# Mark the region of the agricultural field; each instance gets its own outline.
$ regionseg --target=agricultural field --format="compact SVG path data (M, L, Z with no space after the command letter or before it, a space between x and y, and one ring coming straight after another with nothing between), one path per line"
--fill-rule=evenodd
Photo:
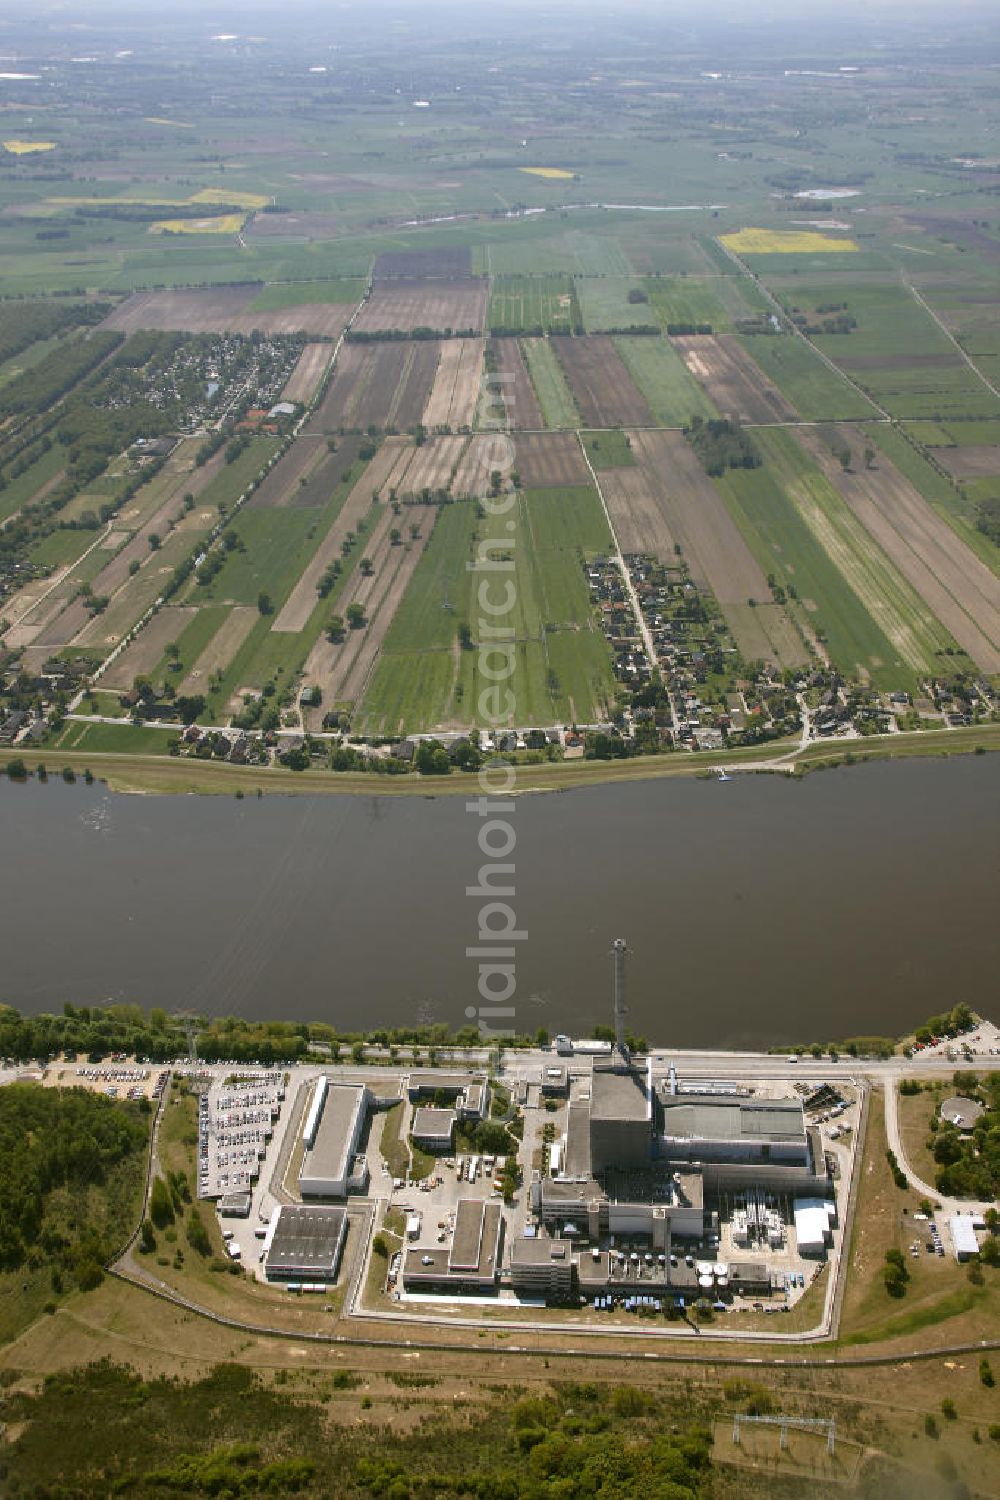
M318 389L330 359L331 353L330 345L326 343L310 343L305 346L293 371L281 393L281 400L306 405L310 402Z
M485 281L468 278L452 280L398 281L384 280L377 283L354 323L354 332L363 335L394 333L404 336L423 329L446 337L454 333L482 333L485 321L488 287Z
M1000 416L1000 400L969 367L944 332L904 285L879 279L842 277L837 283L785 285L776 288L787 311L820 329L829 308L854 321L849 332L817 332L811 335L817 346L882 408L894 418L947 420Z
M578 277L574 283L585 331L590 334L621 331L633 328L656 326L657 318L649 303L648 294L639 278L605 277Z
M750 277L743 275L693 275L650 278L644 282L651 306L666 331L678 325L708 325L714 333L730 331L738 322L765 316L770 309L765 297Z
M1000 673L1000 582L954 533L884 455L870 468L855 454L849 467L844 467L833 450L848 451L852 435L847 429L801 429L796 434L806 452L924 603L930 616L940 622L980 670L988 674Z
M540 335L553 330L567 334L577 326L579 318L573 281L568 275L517 276L505 275L492 278L487 325L492 333L507 335L527 334Z
M616 347L632 379L647 403L655 421L659 425L681 427L689 424L694 415L709 419L719 416L717 409L706 392L691 373L681 356L670 341L663 337L622 337L615 341Z
M925 605L849 509L831 483L809 459L794 433L757 431L754 438L765 463L756 470L734 470L715 482L763 569L774 576L804 613L804 622L841 672L881 688L914 691L921 674L936 670L954 643L943 627L928 617Z
M690 373L700 384L723 417L749 423L784 422L795 419L796 414L776 386L770 383L739 341L732 335L718 336L678 336L671 340Z
M457 338L442 341L434 382L423 412L423 425L430 430L448 429L453 431L472 426L481 390L484 344L481 338Z
M557 339L553 345L586 427L592 428L654 425L649 407L633 382L611 338L603 335Z
M740 344L767 381L772 382L803 421L826 420L842 421L857 420L876 415L871 402L834 369L825 363L805 339L784 334L739 336Z
M555 342L547 339L523 339L520 346L546 428L555 429L573 429L579 425L580 418L576 402L555 352Z
M611 689L610 657L593 619L583 568L584 559L607 550L611 542L598 497L591 488L577 487L520 493L512 542L516 599L512 618L514 671L509 683L516 707L514 723L590 722L604 711ZM479 677L479 651L459 644L459 625L467 624L476 640L475 576L464 565L474 554L478 537L488 535L491 523L464 502L444 509L386 637L383 651L354 724L367 732L396 733L480 722L476 707L485 680Z
M345 343L340 350L324 397L308 425L308 431L335 432L355 428L365 430L369 428L406 430L420 422L436 376L442 345L436 340L415 342L395 341L371 344Z
M575 432L552 432L523 434L514 440L514 466L520 475L523 487L530 490L586 485L591 481Z
M496 338L487 345L486 364L488 387L481 405L479 423L484 426L502 422L511 429L537 430L546 426L519 340L512 338Z
M662 518L641 551L654 550L662 561L675 561L677 546L693 577L715 597L746 660L770 659L780 666L796 666L806 660L806 650L784 607L771 602L771 592L764 573L686 439L679 432L631 432L632 449L644 479L620 482L624 471L617 471L616 481L608 489L603 475L601 481L615 527L620 524L628 537L640 538L653 504Z
M259 284L198 290L138 292L127 298L108 316L101 327L131 334L140 330L175 331L194 333L221 332L250 334L256 330L276 334L304 333L316 337L335 339L343 332L356 304L340 302L295 302L279 299L279 306L261 309L256 306L262 290Z

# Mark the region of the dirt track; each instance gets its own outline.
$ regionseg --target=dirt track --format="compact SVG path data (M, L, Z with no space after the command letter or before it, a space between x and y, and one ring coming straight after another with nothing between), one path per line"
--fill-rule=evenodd
M445 427L454 430L472 425L480 390L484 343L482 339L452 339L441 342L440 357L434 382L423 413L423 425L430 430Z
M879 456L876 469L845 472L826 438L814 429L797 429L797 439L931 611L982 671L1000 673L1000 582L883 454ZM847 429L836 431L849 449L852 435Z
M634 383L611 338L606 335L590 335L582 337L559 337L551 341L582 414L584 425L599 428L625 426L653 426L654 419L645 400Z
M724 336L673 336L670 341L681 355L689 371L705 389L723 416L745 422L797 421L798 417L775 386L767 378L734 337Z

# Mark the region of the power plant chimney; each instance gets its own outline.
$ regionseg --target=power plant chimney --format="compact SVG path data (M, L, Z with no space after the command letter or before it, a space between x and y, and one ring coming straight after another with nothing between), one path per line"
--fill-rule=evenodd
M627 1008L625 1004L625 960L628 950L625 938L616 938L612 945L613 1019L615 1042L615 1049L625 1061L629 1062L629 1054L625 1038L625 1018L627 1014Z

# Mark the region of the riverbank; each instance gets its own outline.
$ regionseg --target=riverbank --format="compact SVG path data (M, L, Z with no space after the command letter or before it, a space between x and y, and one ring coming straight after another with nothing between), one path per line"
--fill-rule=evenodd
M781 741L747 750L671 754L613 761L591 760L517 766L517 792L559 792L614 783L702 776L712 772L801 775L839 765L885 760L1000 751L1000 723L946 730L896 734L846 741L815 742L799 750L795 742ZM151 794L278 795L327 794L424 798L467 795L477 785L475 776L457 771L443 777L377 775L334 772L319 768L300 773L281 767L260 768L184 758L112 752L53 751L43 748L22 758L31 772L43 763L51 777L66 767L81 775L88 768L114 792Z

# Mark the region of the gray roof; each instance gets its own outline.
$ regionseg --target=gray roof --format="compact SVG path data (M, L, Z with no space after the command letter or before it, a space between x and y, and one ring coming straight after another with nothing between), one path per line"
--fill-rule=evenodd
M589 1177L591 1172L590 1123L590 1108L587 1101L572 1101L568 1110L565 1159L563 1165L563 1174L568 1177Z
M569 1242L559 1237L547 1237L538 1236L517 1238L513 1242L511 1252L511 1265L546 1265L553 1262L565 1263L569 1257L570 1247Z
M356 1112L363 1107L366 1090L363 1085L332 1084L328 1087L312 1148L305 1151L299 1177L340 1179L348 1176L354 1144L351 1139Z
M448 1137L450 1139L456 1123L456 1112L452 1109L422 1107L415 1110L411 1130L413 1137L440 1138Z
M336 1272L346 1228L346 1213L344 1209L333 1207L282 1206L267 1257L266 1272L305 1277L332 1278Z
M685 1096L664 1098L664 1133L667 1137L720 1140L802 1140L806 1134L801 1102L795 1100L720 1099L708 1096Z
M645 1074L634 1070L622 1071L595 1069L592 1077L590 1115L595 1120L647 1120L650 1115L650 1102Z

